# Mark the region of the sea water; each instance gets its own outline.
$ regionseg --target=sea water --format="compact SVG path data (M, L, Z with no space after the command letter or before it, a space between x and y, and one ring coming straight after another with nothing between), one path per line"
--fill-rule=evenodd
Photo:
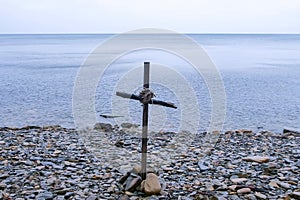
M290 127L299 128L300 124L300 35L266 35L210 34L191 34L187 36L200 45L208 55L219 71L224 85L226 96L226 116L224 126L224 130L244 128L266 130L281 132L283 127ZM110 34L92 34L48 35L0 35L0 126L19 127L29 125L50 125L57 124L67 127L75 127L72 107L74 86L79 70L96 47L114 36ZM127 84L126 76L130 77L131 71L135 77L131 78L142 83L142 67L145 60L175 69L184 79L195 94L198 104L193 104L188 112L192 113L198 108L200 113L199 131L205 130L209 126L212 112L210 94L204 79L185 61L180 58L162 50L140 49L118 57L107 69L103 76L99 78L99 83L95 92L95 109L97 121L102 122L115 123L123 121L140 124L142 111L140 102L124 100L128 104L129 110L125 112L125 116L115 119L107 119L100 117L100 114L111 114L114 108L114 114L122 113L122 107L112 108L115 97L116 84ZM150 106L150 124L159 124L163 130L173 130L182 123L189 123L189 117L181 118L180 99L165 85L158 83L151 83L150 86L156 94L158 99L173 102L180 107L177 110L155 106ZM135 92L137 95L142 86L130 91L123 91L130 93ZM171 85L178 82L169 77ZM160 74L151 74L152 78ZM189 93L183 98L189 99ZM161 118L165 119L162 126Z

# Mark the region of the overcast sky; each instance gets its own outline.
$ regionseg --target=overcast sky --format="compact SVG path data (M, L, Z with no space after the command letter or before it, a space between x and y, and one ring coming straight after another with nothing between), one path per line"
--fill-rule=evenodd
M182 33L300 33L300 0L0 0L0 33L119 33L142 28L158 28L167 29Z

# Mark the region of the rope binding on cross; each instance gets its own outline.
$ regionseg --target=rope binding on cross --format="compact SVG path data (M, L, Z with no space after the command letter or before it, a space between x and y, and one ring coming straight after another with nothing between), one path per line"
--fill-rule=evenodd
M155 92L152 92L149 88L145 88L139 93L140 101L141 103L146 104L150 103L151 102L153 97L156 97L154 93Z

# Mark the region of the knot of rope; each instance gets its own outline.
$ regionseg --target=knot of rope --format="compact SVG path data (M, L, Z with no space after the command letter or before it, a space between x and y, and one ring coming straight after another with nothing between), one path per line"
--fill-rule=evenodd
M144 104L146 104L152 101L152 98L156 96L155 95L149 88L145 88L140 92L139 97L141 98L140 102Z

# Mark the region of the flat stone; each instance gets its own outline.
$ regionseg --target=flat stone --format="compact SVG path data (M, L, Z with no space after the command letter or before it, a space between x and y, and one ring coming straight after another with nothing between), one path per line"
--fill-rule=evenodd
M191 171L196 171L196 169L192 167L188 167L188 170Z
M124 184L130 175L132 173L129 172L127 173L123 176L121 178L119 181L120 184Z
M277 183L278 182L272 181L270 181L269 185L276 188L280 188L279 187Z
M200 171L206 171L210 169L210 167L206 165L203 161L199 161L198 164L198 168L199 166Z
M64 197L65 199L69 199L71 197L75 195L75 193L73 192L67 192Z
M88 200L96 200L97 198L97 196L93 194L91 195L87 198L85 199Z
M57 179L54 177L49 177L47 180L47 184L50 185L56 184L55 183Z
M113 130L113 128L111 124L105 123L96 123L94 127L95 130L106 132L112 132Z
M66 170L69 171L75 172L79 169L72 167L67 167Z
M59 195L63 195L72 190L69 188L65 188L60 190L55 191L55 193Z
M127 191L125 191L125 195L129 196L133 196L134 194L134 193Z
M257 156L247 156L249 157L245 157L241 159L248 162L252 162L263 163L269 162L270 158L269 157Z
M290 184L283 182L277 182L278 185L282 188L289 189L290 188Z
M128 128L126 129L133 128L138 128L139 125L138 124L126 123L122 123L121 126L123 128Z
M76 166L76 164L72 162L66 161L64 161L64 164L67 166L72 166L72 167Z
M132 177L130 176L126 181L125 191L134 192L137 187L142 181L142 180L139 176L137 177Z
M251 191L251 189L249 188L242 188L238 190L237 191L238 194L244 194L252 192Z
M285 127L284 129L283 127L283 133L291 133L296 135L300 135L300 130L298 129Z
M300 199L300 192L292 192L290 195L291 197L296 199Z
M249 179L243 178L235 178L230 180L232 181L232 182L236 184L244 182L248 180Z
M50 192L44 191L46 192L39 193L36 197L37 200L49 200L53 199L53 194Z
M63 152L60 150L56 150L52 153L55 154L59 154Z
M9 174L1 174L0 177L0 179L4 179L9 177Z
M257 192L256 191L254 195L259 199L267 199L267 196L261 193Z
M7 186L5 183L0 183L0 190L4 190Z
M60 195L58 196L57 196L53 199L56 200L65 200L64 196Z
M166 171L173 171L173 168L171 167L163 167L163 170Z
M51 162L41 162L42 165L47 166L52 166L52 167L56 165L55 163Z
M227 188L231 190L231 191L235 191L237 187L237 185L232 185Z

